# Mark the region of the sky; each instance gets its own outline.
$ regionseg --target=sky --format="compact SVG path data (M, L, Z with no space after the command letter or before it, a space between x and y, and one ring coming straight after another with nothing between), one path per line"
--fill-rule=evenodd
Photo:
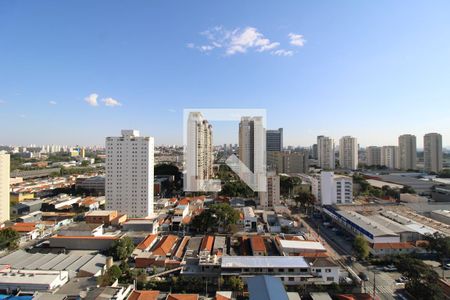
M268 129L284 128L284 145L308 146L314 143L317 135L327 135L337 139L345 135L356 136L361 146L396 144L398 135L408 133L417 134L417 144L421 148L425 132L440 132L443 136L443 145L450 145L450 1L331 1L169 1L67 0L14 1L6 0L0 2L0 144L37 144L102 145L106 136L118 136L121 129L136 128L144 135L154 136L156 144L182 144L183 108L233 108L266 109ZM215 129L215 144L237 142L237 122L212 122Z

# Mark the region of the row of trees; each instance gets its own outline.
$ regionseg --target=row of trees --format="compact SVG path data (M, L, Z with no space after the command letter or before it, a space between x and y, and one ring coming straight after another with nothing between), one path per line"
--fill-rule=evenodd
M365 196L372 196L380 198L386 197L390 197L396 199L400 199L400 194L405 193L416 194L415 190L408 186L404 186L400 189L393 189L386 185L381 188L382 189L372 187L363 176L359 174L355 174L353 177L353 182L359 186L359 194Z

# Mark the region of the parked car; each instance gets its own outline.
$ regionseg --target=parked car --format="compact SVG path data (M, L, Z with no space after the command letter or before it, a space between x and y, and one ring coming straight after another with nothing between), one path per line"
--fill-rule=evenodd
M397 268L393 265L389 265L387 266L386 266L382 269L386 272L393 272L397 271Z
M334 226L331 230L334 232L337 232L339 230L335 227Z
M447 270L450 270L450 263L448 263L444 265L443 268Z

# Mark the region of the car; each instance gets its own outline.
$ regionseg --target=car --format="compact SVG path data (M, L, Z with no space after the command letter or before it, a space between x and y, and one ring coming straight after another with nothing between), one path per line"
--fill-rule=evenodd
M397 268L393 265L387 265L389 266L385 266L383 269L383 271L388 272L393 272L397 271Z
M358 275L361 279L361 280L366 281L370 280L369 279L367 275L368 274L366 274L362 272L361 271Z
M331 225L329 222L323 222L323 226L327 227Z
M334 232L337 232L339 230L335 227L334 226L331 230Z
M444 265L443 268L446 270L450 270L450 263L448 263Z

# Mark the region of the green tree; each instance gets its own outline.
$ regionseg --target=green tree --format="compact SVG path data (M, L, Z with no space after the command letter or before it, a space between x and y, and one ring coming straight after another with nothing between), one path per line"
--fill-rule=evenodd
M425 236L425 240L429 241L428 242L428 246L427 247L429 251L435 252L440 260L444 260L450 257L450 237L445 236L445 235L438 232L435 232L433 235L429 234Z
M407 185L403 186L400 190L400 193L403 193L416 194L416 191L411 187Z
M134 245L132 239L129 237L124 237L114 242L109 250L109 254L116 260L119 260L126 261L128 258L132 253L134 249Z
M439 278L438 274L429 266L422 261L408 256L401 256L396 260L395 264L401 274L408 278L405 288L410 294L414 295L415 299L422 300L434 300L443 299L443 295L441 287L437 283Z
M18 249L19 246L20 234L16 231L11 228L5 228L7 229L0 230L0 249L4 249L13 250Z
M361 235L357 235L354 240L353 247L354 250L356 255L359 259L364 259L368 257L369 255L369 245L366 239Z
M112 284L118 279L122 276L122 272L120 268L116 265L113 265L106 271L104 275L100 276L99 280L99 284L102 286L108 286Z
M312 193L308 192L302 191L294 198L295 204L296 202L297 208L300 204L300 207L304 208L307 213L310 207L313 207L316 201L316 200L315 196Z
M240 277L236 276L231 276L225 280L225 286L229 287L231 290L241 292L244 290L244 285L243 281Z
M83 160L81 164L82 167L86 167L89 166L90 162L86 160Z
M194 228L201 232L215 231L224 230L229 231L232 225L236 223L239 219L239 213L228 204L223 203L211 205L208 209L206 209L200 214L194 217L192 224L192 228Z
M295 187L301 185L301 179L297 177L284 176L280 176L280 191L281 195L286 196L290 196L294 190Z

